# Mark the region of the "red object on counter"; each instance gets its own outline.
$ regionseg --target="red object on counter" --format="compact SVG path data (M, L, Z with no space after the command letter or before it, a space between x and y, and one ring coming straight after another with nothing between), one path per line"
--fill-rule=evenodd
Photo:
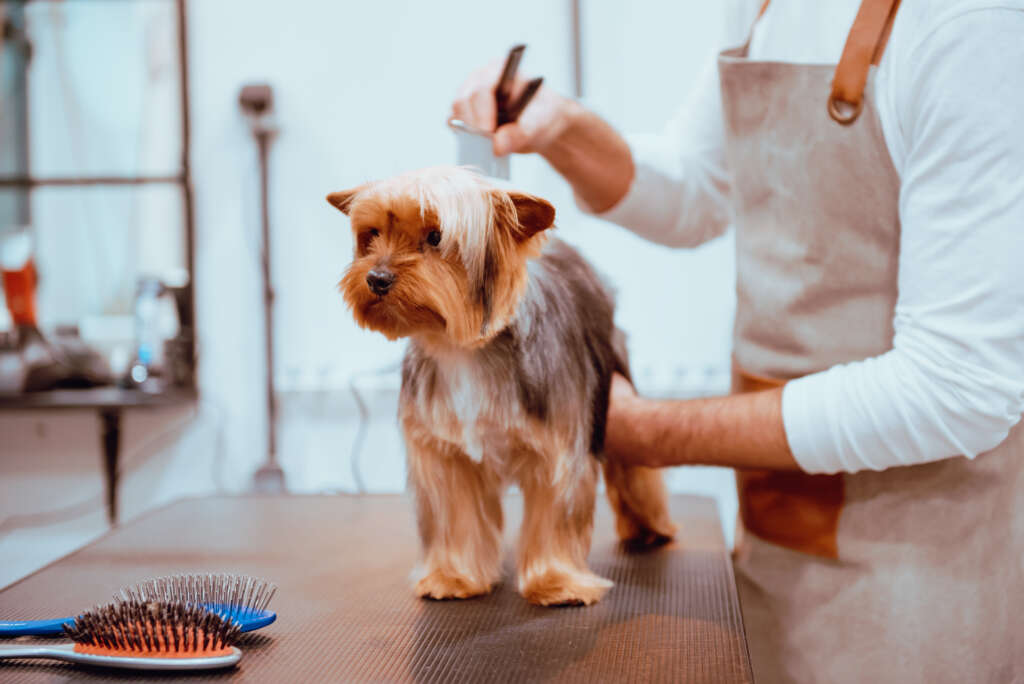
M33 259L28 259L20 269L14 270L2 269L2 281L7 307L9 311L14 325L19 326L26 325L37 326L37 319L35 293L38 279Z

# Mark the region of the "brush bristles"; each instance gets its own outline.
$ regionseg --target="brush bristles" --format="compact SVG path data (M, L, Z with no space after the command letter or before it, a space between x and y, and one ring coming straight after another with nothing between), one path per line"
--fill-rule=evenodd
M182 603L123 601L98 607L83 614L64 626L65 633L76 645L77 652L112 656L205 657L229 654L240 633L239 625L200 606Z
M188 604L203 604L225 617L237 619L264 611L277 590L274 584L254 577L228 574L182 574L162 577L121 589L115 600L140 602L155 601Z

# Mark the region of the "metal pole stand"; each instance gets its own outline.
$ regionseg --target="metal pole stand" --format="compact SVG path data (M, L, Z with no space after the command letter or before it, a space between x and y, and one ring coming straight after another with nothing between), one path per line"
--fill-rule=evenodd
M264 289L267 431L267 459L255 473L253 485L256 492L278 494L286 491L284 472L277 461L277 410L274 381L273 312L274 296L271 271L270 252L268 160L270 143L277 130L272 120L272 88L265 84L243 86L239 99L240 106L250 122L251 130L257 143L260 174L261 218L261 233L262 237L261 264Z

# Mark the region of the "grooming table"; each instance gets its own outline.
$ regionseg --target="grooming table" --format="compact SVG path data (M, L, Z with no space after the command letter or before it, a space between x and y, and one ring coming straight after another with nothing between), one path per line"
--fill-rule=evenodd
M491 596L463 601L430 602L413 597L408 578L419 551L410 500L396 496L220 497L184 500L145 515L0 592L0 618L23 619L66 616L108 600L119 586L174 572L231 572L262 577L279 584L270 608L279 614L273 625L242 637L242 662L231 670L181 676L181 681L318 682L389 681L443 682L628 681L746 682L752 679L730 557L724 543L714 502L702 497L673 496L672 514L681 531L675 544L642 554L627 554L616 545L608 503L600 499L590 568L617 583L601 602L591 607L540 608L530 605L513 591L511 547L507 553L505 580ZM82 668L48 661L0 661L0 680L6 683L66 681L142 681L146 673ZM507 539L510 548L522 513L518 496L505 500ZM157 674L152 678L167 682L177 677Z

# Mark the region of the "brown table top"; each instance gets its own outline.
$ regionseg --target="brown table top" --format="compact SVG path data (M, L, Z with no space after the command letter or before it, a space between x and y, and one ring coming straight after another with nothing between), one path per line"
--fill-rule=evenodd
M118 586L177 572L233 572L267 578L280 587L270 607L279 614L275 624L242 637L243 659L236 668L220 672L152 677L188 681L217 679L262 682L415 681L419 682L642 681L734 682L752 680L730 558L725 547L714 502L703 497L673 496L671 512L681 531L677 543L645 554L627 554L616 545L608 505L601 499L590 561L593 570L617 583L600 604L591 607L543 608L530 605L514 592L509 552L504 583L491 596L465 601L435 602L415 599L407 581L418 552L411 504L401 495L360 496L222 497L184 500L145 515L0 592L0 617L11 620L61 617L109 600ZM43 661L0 661L0 682L140 681L146 673L91 669ZM505 503L510 548L520 519L520 499L511 496ZM54 641L27 637L0 643Z

